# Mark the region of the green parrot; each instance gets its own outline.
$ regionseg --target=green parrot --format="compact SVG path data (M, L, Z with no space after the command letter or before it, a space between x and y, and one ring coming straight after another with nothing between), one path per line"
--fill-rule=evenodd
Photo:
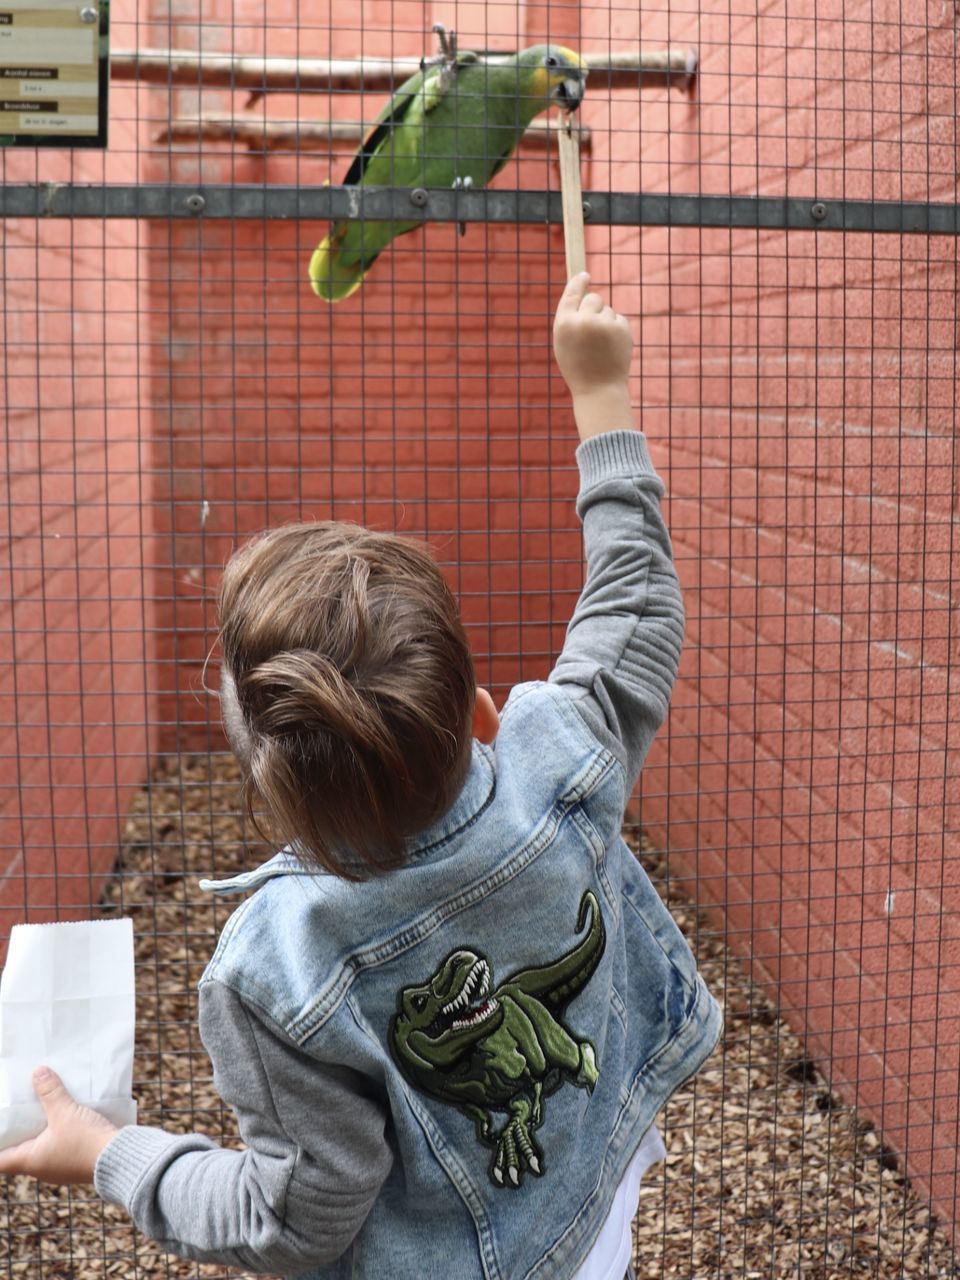
M481 60L475 52L457 51L455 37L437 24L443 56L427 64L400 87L372 127L343 179L345 185L481 188L503 168L532 119L553 104L575 111L582 99L587 70L581 58L568 48L540 44L493 63ZM355 293L374 261L394 238L417 228L421 222L345 220L337 223L313 254L308 271L313 292L332 304Z

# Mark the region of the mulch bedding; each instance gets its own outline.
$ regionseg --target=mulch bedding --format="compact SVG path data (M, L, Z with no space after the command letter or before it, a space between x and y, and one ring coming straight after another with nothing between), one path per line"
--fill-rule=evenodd
M674 883L656 850L627 833L646 868L696 952L707 984L724 1005L726 1025L722 1044L701 1072L674 1096L659 1118L669 1154L645 1179L634 1227L638 1280L671 1277L686 1280L767 1278L911 1280L960 1276L960 1262L947 1238L869 1122L835 1099L816 1064L805 1060L799 1040ZM198 892L198 877L230 875L257 862L262 852L238 813L238 776L232 759L207 755L164 761L135 801L115 875L105 888L102 911L134 918L138 983L136 1092L141 1122L180 1131L196 1130L237 1146L232 1117L218 1102L196 1026L196 985L235 899L219 900ZM102 1204L88 1188L55 1189L18 1177L5 1183L0 1201L5 1244L0 1275L38 1280L180 1280L245 1274L177 1259L134 1231L122 1211Z

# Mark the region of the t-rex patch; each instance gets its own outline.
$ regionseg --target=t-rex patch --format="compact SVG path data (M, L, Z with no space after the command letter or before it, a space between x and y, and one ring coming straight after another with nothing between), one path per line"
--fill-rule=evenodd
M587 985L602 956L606 939L597 897L588 890L581 900L576 928L578 933L587 927L587 936L553 963L513 974L491 992L492 978L489 962L474 950L459 949L451 953L426 983L401 989L389 1030L389 1043L398 1066L410 1084L434 1098L457 1107L475 1121L477 1140L494 1149L488 1172L495 1185L518 1187L526 1170L539 1177L545 1172L543 1152L531 1133L543 1124L544 1098L568 1082L592 1092L599 1076L594 1045L578 1037L561 1021L567 1005ZM491 1120L490 1111L508 1112L509 1119L497 1133Z

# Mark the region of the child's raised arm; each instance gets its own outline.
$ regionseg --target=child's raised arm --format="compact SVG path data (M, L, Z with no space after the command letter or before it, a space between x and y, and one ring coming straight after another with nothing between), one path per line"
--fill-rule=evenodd
M685 618L670 540L659 508L664 487L652 466L643 435L635 429L628 379L633 345L628 322L588 290L589 276L582 274L571 278L558 305L554 329L554 345L557 362L570 390L581 444L577 452L581 481L577 510L583 522L587 577L550 682L564 686L596 738L621 760L629 792L666 711L677 672Z

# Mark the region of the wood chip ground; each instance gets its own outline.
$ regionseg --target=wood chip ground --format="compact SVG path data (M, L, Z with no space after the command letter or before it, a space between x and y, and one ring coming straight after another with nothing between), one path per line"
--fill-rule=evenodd
M638 1280L764 1280L783 1277L799 1280L924 1280L960 1276L960 1263L948 1239L870 1124L832 1097L820 1065L804 1060L801 1043L665 873L664 860L641 841L640 858L695 949L706 981L725 1007L726 1028L722 1044L699 1075L676 1094L659 1118L669 1154L645 1179L634 1229ZM141 1122L180 1131L197 1130L236 1145L232 1121L219 1104L196 1028L196 984L234 900L213 900L195 887L199 876L226 876L254 864L262 856L237 814L238 779L232 760L204 756L162 763L136 802L115 876L104 891L104 912L129 914L135 922L138 973L137 1090ZM0 1276L46 1280L206 1280L244 1274L176 1259L134 1231L122 1212L99 1201L88 1189L56 1190L19 1177L6 1182L0 1196L5 1247Z

